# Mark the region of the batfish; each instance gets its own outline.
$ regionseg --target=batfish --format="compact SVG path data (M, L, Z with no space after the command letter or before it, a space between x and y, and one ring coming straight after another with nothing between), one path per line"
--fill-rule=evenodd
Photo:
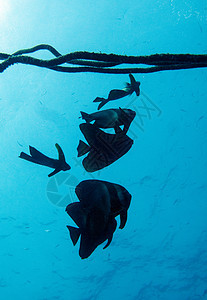
M115 218L110 217L105 225L102 221L104 217L104 213L100 210L96 208L91 208L86 211L82 206L81 202L76 202L68 205L66 208L67 213L71 217L78 227L68 226L67 227L69 231L71 239L74 245L76 244L80 236L81 236L80 244L79 255L82 259L88 258L99 245L108 240L106 244L103 249L107 248L110 244L112 240L114 231L115 232L117 224Z
M83 159L82 163L86 171L91 172L99 170L111 164L128 152L132 145L134 141L130 138L118 127L115 134L109 134L104 132L92 124L84 123L80 125L80 129L83 134L89 145L84 142L80 140L79 144L77 148L78 152L78 157L79 157L89 152L89 154Z
M34 163L52 168L54 168L54 171L49 174L48 177L50 177L56 174L62 170L62 171L66 171L71 169L71 168L66 162L65 157L63 151L60 146L56 143L55 145L57 149L59 157L58 159L54 159L47 156L43 154L35 148L31 146L29 146L30 155L27 154L23 152L20 153L19 157L26 160Z
M128 130L131 123L135 117L136 116L136 112L130 109L124 109L118 108L120 109L112 109L104 110L97 112L89 114L86 113L81 111L82 119L83 119L88 123L95 121L93 124L99 128L115 128L118 126L125 125L123 130L126 134Z
M92 180L85 180L79 183L76 187L75 192L82 205L83 209L86 211L90 209L98 204L101 209L102 206L102 211L104 211L106 215L109 214L109 216L114 217L120 215L120 229L123 229L126 223L127 219L127 211L130 205L132 195L121 185L105 181L100 180L96 180L90 179ZM104 220L107 222L107 219Z
M103 249L108 247L112 241L113 235L116 229L117 225L115 218L116 216L120 215L120 224L119 228L124 228L127 220L127 213L131 200L131 195L123 186L105 181L97 180L85 180L76 185L75 192L80 202L75 202L70 204L66 207L66 211L79 228L72 226L67 226L72 241L75 246L81 236L79 254L82 259L89 257L98 246L107 240L107 242Z
M129 74L130 79L130 83L127 83L125 88L121 90L117 89L114 89L110 91L107 99L99 97L98 97L92 102L100 102L99 107L98 105L98 110L104 106L104 105L110 101L119 99L132 94L134 91L138 97L140 94L140 82L135 80L134 76L131 74Z

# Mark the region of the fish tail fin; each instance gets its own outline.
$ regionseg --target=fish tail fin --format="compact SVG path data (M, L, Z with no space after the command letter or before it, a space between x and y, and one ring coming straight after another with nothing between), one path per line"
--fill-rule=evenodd
M67 225L67 227L69 231L70 237L72 241L74 246L75 246L79 238L80 234L80 230L81 229L70 226Z
M92 102L100 102L100 103L98 107L98 111L99 110L110 100L104 98L98 97Z
M82 118L83 119L88 123L90 123L93 119L90 114L80 111Z
M86 144L86 143L81 140L80 139L79 144L77 148L78 153L78 157L82 156L90 151L91 147Z
M36 162L31 156L23 152L21 152L19 156L19 158L21 158L28 161L32 162Z
M106 104L108 103L108 100L105 99L99 104L98 109L99 110Z
M99 97L98 97L94 100L92 101L95 102L101 102L107 99Z
M35 148L29 145L29 149L31 156L36 157L40 154L43 154Z

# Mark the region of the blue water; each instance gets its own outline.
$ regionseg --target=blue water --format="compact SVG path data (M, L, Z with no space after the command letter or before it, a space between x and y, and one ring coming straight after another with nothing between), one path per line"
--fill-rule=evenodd
M152 300L207 300L207 185L206 178L207 158L206 154L207 136L207 84L207 71L203 69L168 71L144 75L136 73L135 78L141 82L141 95L138 99L135 95L107 104L106 108L127 106L146 116L141 119L137 117L130 127L129 136L134 139L134 146L125 156L108 167L91 175L85 172L78 159L76 148L82 135L78 128L80 111L95 112L98 105L92 102L97 96L104 97L112 88L123 88L124 83L129 80L128 75L113 75L86 73L69 74L19 64L10 67L0 75L0 139L1 143L0 176L0 229L0 299L69 300L121 299ZM156 0L132 1L101 0L97 2L90 0L72 1L28 0L0 0L0 52L11 53L43 43L50 44L63 54L80 50L131 55L145 55L157 53L184 53L207 54L207 5L205 0L167 1ZM126 226L123 230L116 229L111 245L104 251L100 245L88 259L81 260L78 254L78 245L74 247L69 237L66 225L73 224L64 210L67 204L77 200L73 189L80 181L93 178L105 180L123 185L133 195ZM28 163L18 158L20 151L28 152L28 145L32 145L49 156L56 157L55 142L61 145L72 168L69 172L60 174L49 180L47 176L51 169ZM41 51L33 56L46 59L52 58L51 53ZM143 102L152 109L150 113L142 108Z

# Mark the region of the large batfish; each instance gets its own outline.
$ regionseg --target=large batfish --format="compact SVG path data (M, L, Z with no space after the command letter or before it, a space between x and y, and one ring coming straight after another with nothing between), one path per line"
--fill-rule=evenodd
M131 195L125 188L120 185L100 180L85 180L78 184L75 190L77 196L80 202L75 202L70 204L66 207L66 211L79 228L72 226L67 226L73 243L75 246L80 236L80 245L79 254L82 259L89 257L98 246L107 240L107 243L104 247L104 249L108 247L112 241L113 235L116 229L117 223L115 219L116 216L120 215L120 226L121 230L125 226L127 219L127 213L131 200Z
M117 130L117 134L112 134L106 133L92 124L84 123L80 125L80 129L88 143L88 145L84 142L80 140L79 144L77 148L78 153L78 157L79 157L88 153L88 155L83 159L82 163L86 171L93 172L102 169L107 166L111 164L117 160L129 151L133 144L133 140L126 135L121 129Z

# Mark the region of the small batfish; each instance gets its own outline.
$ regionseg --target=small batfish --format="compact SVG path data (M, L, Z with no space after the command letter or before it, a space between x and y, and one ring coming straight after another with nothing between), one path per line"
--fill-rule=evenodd
M114 89L110 91L107 99L99 97L98 97L92 102L100 102L99 107L98 105L98 110L104 106L104 105L110 101L119 99L132 94L134 91L138 97L140 94L140 82L135 80L134 76L131 74L129 74L130 79L130 83L127 83L125 88L121 90L117 89Z
M57 149L59 157L58 159L54 159L47 156L43 154L35 148L31 146L29 146L30 155L27 154L23 152L20 153L19 157L26 160L34 163L52 168L54 168L54 171L49 174L48 177L50 177L56 174L61 171L66 171L71 169L71 168L66 162L65 157L63 151L60 146L56 143L55 145Z
M130 138L118 127L116 134L109 134L104 132L92 124L84 123L80 125L80 129L83 134L89 145L80 140L77 150L78 150L78 157L79 157L89 152L89 154L83 159L82 163L86 171L92 172L99 170L111 164L128 152L132 145L134 141Z
M97 112L89 114L86 113L81 111L82 119L83 119L88 123L95 121L93 124L99 128L115 128L118 126L125 125L123 130L126 134L128 130L131 123L135 117L136 116L136 112L130 109L124 109L118 108L120 109L112 109L104 110Z

